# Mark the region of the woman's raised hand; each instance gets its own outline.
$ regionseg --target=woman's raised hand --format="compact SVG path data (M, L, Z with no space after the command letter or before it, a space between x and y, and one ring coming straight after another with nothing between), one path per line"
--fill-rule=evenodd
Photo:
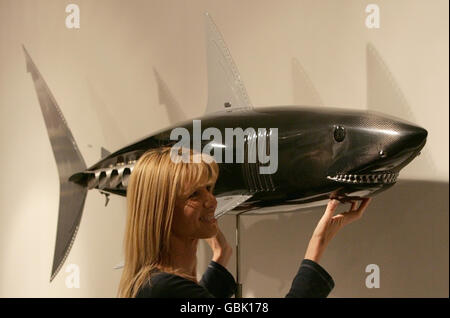
M339 201L334 199L330 200L324 214L318 223L314 231L308 246L305 256L306 259L310 259L318 263L327 245L341 228L350 223L361 218L364 212L371 200L371 198L366 198L358 201L362 201L359 207L357 207L357 200L350 201L352 205L349 211L335 215L334 213L339 204Z
M211 248L213 252L213 258L212 260L221 265L225 267L228 263L231 257L233 251L232 248L227 241L224 235L220 229L218 229L218 233L213 237L206 239L205 240Z

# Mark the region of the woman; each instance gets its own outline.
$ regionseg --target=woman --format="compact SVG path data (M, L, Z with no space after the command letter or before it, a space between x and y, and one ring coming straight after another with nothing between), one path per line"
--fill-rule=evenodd
M214 217L217 202L213 194L213 188L218 176L218 165L210 158L189 151L190 160L185 162L173 160L171 149L167 147L149 151L142 155L131 174L127 190L128 210L124 243L125 253L125 263L119 287L119 297L229 297L234 294L236 286L234 278L225 267L231 256L232 250L219 228ZM348 213L332 216L339 202L332 199L312 236L304 259L288 293L287 297L326 297L334 286L332 278L318 263L327 244L341 227L359 218L370 201L366 198L357 210L355 201ZM206 239L213 251L213 258L199 283L196 277L196 252L199 239ZM201 157L196 164L195 156Z

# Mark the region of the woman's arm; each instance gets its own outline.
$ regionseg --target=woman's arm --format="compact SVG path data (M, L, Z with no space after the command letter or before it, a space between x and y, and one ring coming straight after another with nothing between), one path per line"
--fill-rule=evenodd
M341 228L361 218L364 212L371 200L371 198L364 198L362 201L358 209L356 201L351 201L352 205L349 211L335 215L333 215L339 204L339 200L331 200L328 204L325 212L316 227L311 238L304 258L311 260L318 264L328 244Z
M331 240L342 227L360 218L372 199L363 199L358 209L356 201L351 201L352 205L349 211L335 215L333 215L339 203L337 200L331 200L328 204L325 212L316 227L310 240L305 256L295 277L293 280L291 288L286 297L293 297L297 298L304 297L310 297L314 298L327 297L334 287L334 282L332 278L325 269L320 266L319 262L328 244Z
M213 257L199 284L207 289L214 297L223 298L231 297L236 291L236 283L234 278L230 272L226 268L227 265L232 255L232 249L220 229L218 229L218 233L213 237L206 240L213 252Z

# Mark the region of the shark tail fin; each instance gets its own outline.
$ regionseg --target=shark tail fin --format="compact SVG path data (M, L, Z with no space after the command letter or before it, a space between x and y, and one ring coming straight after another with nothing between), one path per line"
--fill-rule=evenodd
M61 268L71 249L77 233L81 219L87 192L87 188L75 183L69 181L69 176L86 169L86 165L71 132L57 103L40 73L24 46L23 47L26 60L27 71L31 73L40 106L57 166L59 176L60 188L60 193L59 208L56 239L53 262L51 273L50 281L52 281Z

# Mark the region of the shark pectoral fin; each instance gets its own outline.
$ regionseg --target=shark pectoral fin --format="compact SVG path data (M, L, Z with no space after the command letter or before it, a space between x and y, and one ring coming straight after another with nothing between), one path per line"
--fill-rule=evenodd
M206 38L207 60L208 94L208 101L206 110L206 114L219 111L230 111L239 108L253 108L238 70L234 62L222 36L217 27L208 13L205 16Z
M216 219L220 218L221 217L234 209L249 199L254 195L250 194L232 194L230 195L224 195L216 197L217 203L217 207L214 215Z
M59 176L60 188L60 197L56 239L52 269L50 281L52 281L62 266L69 253L75 239L81 219L87 192L87 188L79 184L71 182L70 177L73 176L72 180L79 180L80 175L76 173L86 170L86 165L70 130L56 101L46 83L24 46L23 46L26 62L27 71L31 73L38 99L57 166Z

